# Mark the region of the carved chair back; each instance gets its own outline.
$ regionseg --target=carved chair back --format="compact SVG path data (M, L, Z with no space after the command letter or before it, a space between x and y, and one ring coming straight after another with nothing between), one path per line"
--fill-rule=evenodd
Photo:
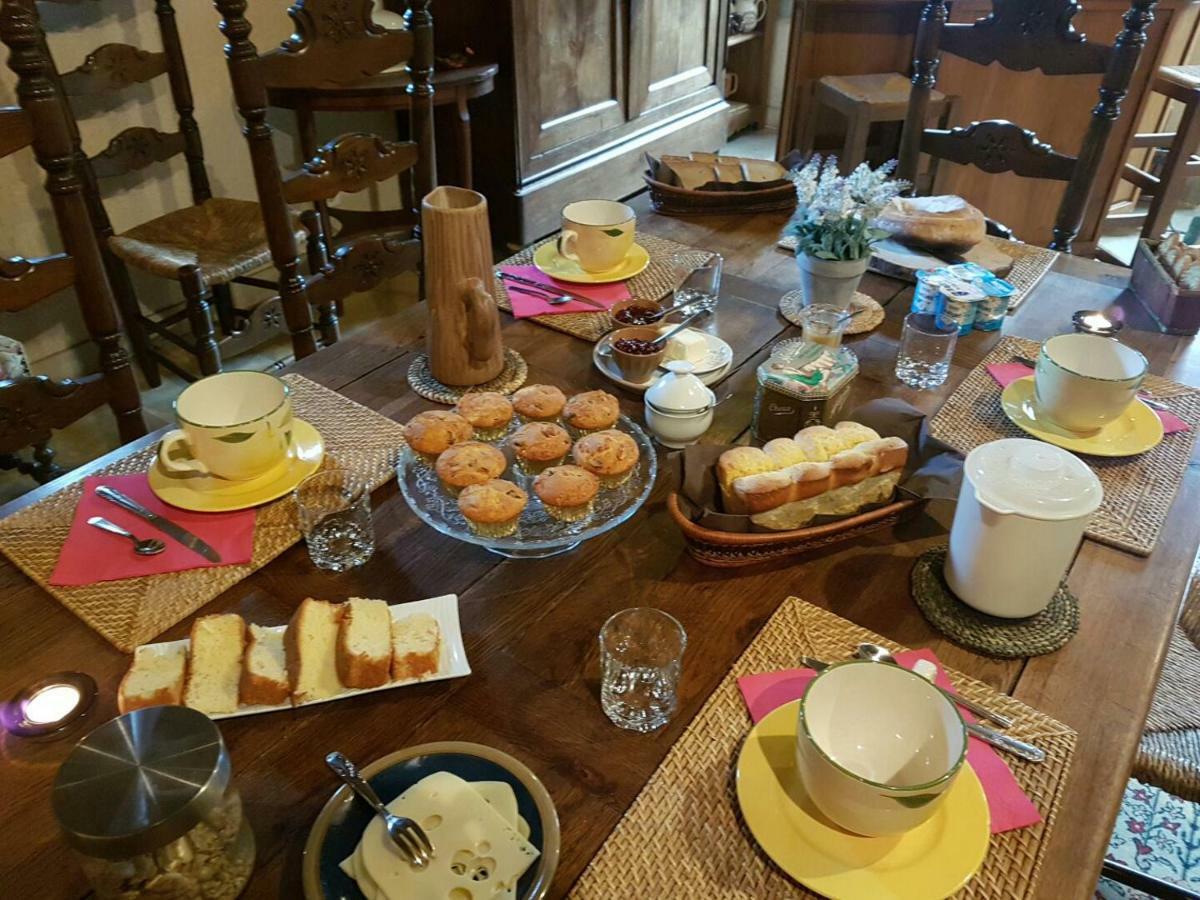
M146 434L136 382L121 342L115 302L88 213L74 151L73 126L57 86L58 79L33 8L26 0L0 1L0 40L10 49L9 66L18 76L17 94L21 106L0 109L0 156L6 156L30 145L46 177L46 187L65 251L35 261L17 257L0 260L0 312L20 311L73 284L88 333L99 351L101 373L76 380L54 381L43 376L0 381L0 468L17 468L44 483L61 472L48 445L52 432L107 403L115 415L121 440L126 442ZM17 450L34 447L32 462L16 456Z
M404 30L387 30L371 21L372 0L298 0L289 11L297 29L290 41L261 55L250 39L252 27L245 15L248 0L216 0L236 104L245 123L244 127L273 262L280 274L279 293L297 357L313 352L310 307L318 309L318 326L326 344L337 338L337 303L350 294L368 290L396 274L418 269L421 255L414 211L388 216L388 227L359 233L343 242L333 254L315 209L301 215L310 236L306 249L308 273L303 272L289 204L321 203L343 193L356 193L406 172L416 172L416 182L433 177L432 101L432 20L428 10L429 0L411 0ZM412 94L430 113L425 135L416 141L392 142L372 134L347 134L327 143L297 171L284 173L279 165L267 120L267 84L295 86L352 82L407 60L413 77ZM419 67L413 57L418 51L428 58Z
M1080 5L1072 0L993 0L993 13L973 23L947 23L947 0L927 0L922 10L914 50L912 89L902 134L899 176L913 180L921 153L977 167L989 173L1011 172L1028 177L1065 181L1068 185L1056 217L1051 248L1068 252L1082 220L1084 211L1107 141L1140 56L1156 0L1133 0L1123 19L1124 26L1111 47L1090 42L1070 24ZM1002 67L1017 71L1041 70L1046 76L1102 74L1099 96L1078 156L1063 154L1038 139L1034 133L1006 120L987 120L945 130L924 128L929 101L943 51L983 65L998 61Z

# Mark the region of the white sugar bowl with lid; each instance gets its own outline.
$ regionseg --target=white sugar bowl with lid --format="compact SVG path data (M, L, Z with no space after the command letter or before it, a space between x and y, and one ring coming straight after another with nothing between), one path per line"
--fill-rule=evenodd
M669 448L680 449L696 442L711 426L716 403L715 394L693 373L694 365L684 359L665 363L666 372L647 389L644 400L646 422L659 443Z
M949 587L961 601L985 613L1007 619L1033 616L1047 607L1070 566L1087 526L1103 498L1103 489L1095 473L1079 458L1056 446L1030 439L1004 439L983 444L966 455L964 477L951 530L944 572Z

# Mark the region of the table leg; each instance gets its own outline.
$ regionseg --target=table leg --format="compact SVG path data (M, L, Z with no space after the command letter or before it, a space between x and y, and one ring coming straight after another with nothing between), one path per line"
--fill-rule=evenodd
M456 97L456 106L458 118L456 133L457 138L459 162L459 183L463 188L473 189L473 170L471 140L471 125L467 99L462 93Z

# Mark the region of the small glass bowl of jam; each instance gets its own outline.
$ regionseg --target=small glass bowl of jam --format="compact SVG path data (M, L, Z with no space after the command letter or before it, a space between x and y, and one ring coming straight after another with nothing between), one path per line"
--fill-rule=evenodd
M637 298L617 302L610 310L610 315L616 328L647 326L655 324L665 316L665 310L658 304L652 301Z
M614 330L609 337L613 360L624 378L631 382L640 383L648 381L665 356L666 350L666 342L656 345L652 343L660 336L658 328L651 326L634 326Z

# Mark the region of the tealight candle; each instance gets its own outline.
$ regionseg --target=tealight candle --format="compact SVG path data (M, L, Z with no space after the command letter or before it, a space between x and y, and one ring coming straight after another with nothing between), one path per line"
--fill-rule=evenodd
M67 718L78 706L82 698L81 692L72 684L55 684L42 689L24 702L22 710L25 720L36 725L42 725L60 722Z
M1123 327L1123 323L1120 311L1116 310L1114 315L1110 315L1098 310L1077 310L1072 317L1073 326L1077 332L1086 333L1107 337L1112 337Z
M96 695L96 683L90 676L81 673L63 672L46 677L26 687L9 703L4 706L2 713L4 728L12 734L22 737L45 737L58 735L80 720L89 712Z

